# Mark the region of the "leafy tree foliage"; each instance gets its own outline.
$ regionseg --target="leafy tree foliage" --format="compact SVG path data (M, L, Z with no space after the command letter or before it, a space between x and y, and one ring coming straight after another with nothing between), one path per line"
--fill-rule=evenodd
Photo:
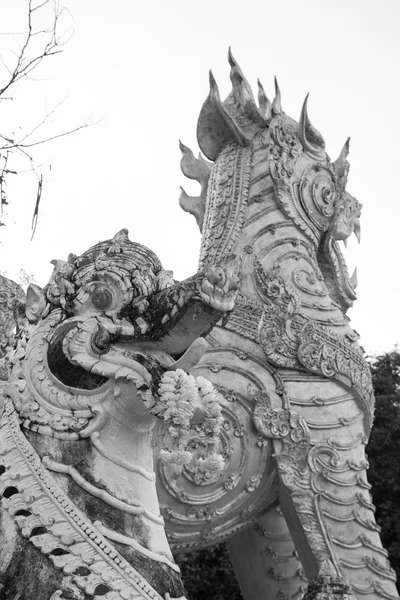
M396 350L380 355L373 360L371 365L373 381L376 397L376 403L375 420L367 450L368 458L370 463L369 480L372 486L373 501L376 506L376 520L382 529L381 534L383 545L388 551L391 565L396 571L399 582L400 580L400 352Z
M176 557L178 563L181 569L182 575L188 596L191 600L227 600L243 600L238 583L232 568L226 544L222 543L213 547L188 554L181 554Z
M376 397L392 395L390 396L397 396L397 403L399 399L400 389L400 352L397 347L392 351L379 355L372 359L371 364L371 369L374 389ZM392 399L396 402L395 398Z
M382 529L381 534L383 545L388 551L391 565L396 571L400 582L400 351L397 349L377 356L371 360L371 368L376 400L375 422L367 449L370 464L369 480L372 485L373 500L376 506L376 519ZM208 549L177 556L189 598L195 600L243 600L242 596L229 559L229 555L225 544L221 544Z

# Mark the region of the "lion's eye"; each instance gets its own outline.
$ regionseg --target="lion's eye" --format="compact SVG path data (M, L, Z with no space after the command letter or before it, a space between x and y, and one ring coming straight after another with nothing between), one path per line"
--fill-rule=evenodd
M91 299L94 307L100 310L107 310L111 306L113 301L113 297L111 293L107 288L103 287L98 287L92 294Z

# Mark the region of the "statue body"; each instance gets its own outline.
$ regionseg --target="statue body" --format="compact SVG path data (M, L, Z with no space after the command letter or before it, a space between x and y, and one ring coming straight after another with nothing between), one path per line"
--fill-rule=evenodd
M191 373L209 378L222 394L225 421L221 436L226 468L216 480L185 469L175 481L170 479L165 465L159 464L159 496L173 552L203 547L227 539L232 560L245 600L297 598L307 590L314 597L325 593L363 598L397 599L394 574L380 540L367 479L365 449L373 417L374 400L369 368L346 313L355 298L356 274L349 278L338 242L359 233L360 203L346 191L348 140L336 162L329 160L321 134L311 125L307 113L307 98L298 123L283 113L278 85L272 105L260 85L258 106L240 68L230 54L232 91L222 103L214 78L210 77L210 94L201 111L198 124L198 144L208 161L181 145L183 174L202 183L200 197L189 197L183 190L179 204L194 215L202 231L200 269L229 252L242 256L242 279L234 310L207 335L209 347Z

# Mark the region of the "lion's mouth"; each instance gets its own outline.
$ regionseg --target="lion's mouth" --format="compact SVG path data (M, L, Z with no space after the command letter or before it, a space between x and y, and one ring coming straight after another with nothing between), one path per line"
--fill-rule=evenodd
M112 381L115 377L132 379L131 375L136 374L135 385L144 384L144 388L148 389L150 379L156 387L165 368L159 362L158 352L154 355L130 341L131 336L124 336L123 332L118 336L114 333L124 328L110 324L111 335L106 326L96 319L89 318L85 321L74 318L61 324L54 332L49 340L47 354L47 365L53 380L77 391L82 395L90 395ZM168 361L173 362L171 357Z
M332 243L332 248L331 252L335 255L339 273L338 276L338 280L340 277L341 283L340 287L344 287L347 291L352 301L356 299L355 291L358 283L357 278L357 269L356 267L350 277L347 264L343 254L340 248L340 244L336 241Z
M65 386L83 390L91 391L97 389L108 382L108 378L84 369L81 366L73 364L66 356L63 349L63 342L66 335L78 326L77 320L62 324L53 335L49 343L47 355L47 360L49 368L53 376Z
M327 235L320 248L318 255L318 262L329 290L330 295L339 305L344 313L352 306L354 301L357 297L356 293L357 283L357 267L350 276L344 256L340 247L339 241L335 241L331 236ZM344 242L344 246L347 247L347 238ZM353 248L350 253L353 258ZM356 234L357 238L360 236Z

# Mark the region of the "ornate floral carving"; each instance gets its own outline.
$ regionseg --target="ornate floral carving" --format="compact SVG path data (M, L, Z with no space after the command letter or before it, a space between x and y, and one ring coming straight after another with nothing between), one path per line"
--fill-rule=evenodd
M170 445L161 449L160 458L166 464L173 464L179 467L185 465L186 470L190 472L197 485L206 484L218 478L224 467L224 458L218 450L220 445L220 434L223 420L218 392L210 382L201 377L195 378L178 368L176 371L167 371L162 377L158 391L158 399L152 401L150 408L153 414L164 419L170 435ZM194 417L196 413L196 425L194 425ZM196 452L201 447L202 452Z
M299 300L294 290L287 285L277 270L265 271L255 256L254 263L255 275L257 284L264 302L262 317L259 324L259 335L260 343L269 360L274 364L288 368L301 368L297 355L297 347L296 340L290 337L287 325L293 315L298 313L300 306Z
M308 221L304 214L296 203L292 190L292 180L296 163L301 153L301 145L296 133L296 128L294 123L282 114L278 114L272 121L270 127L271 142L270 145L270 170L275 186L275 194L280 204L287 215L307 236L310 240L316 244L318 243L318 238L314 228Z
M200 532L211 514L214 527L213 542L224 538L231 533L244 528L246 524L257 518L260 507L275 500L270 494L274 478L268 474L272 465L270 450L271 445L265 437L262 444L250 447L252 439L252 400L235 391L235 402L229 400L229 390L219 386L222 413L224 420L220 433L220 451L224 459L224 468L222 473L207 478L200 472L194 472L189 463L176 475L176 470L160 460L158 464L160 489L159 494L163 512L167 511L172 536L168 539L175 550L204 545L209 541L201 536ZM205 449L201 438L194 428L189 437L188 446L195 455L201 456ZM169 434L165 424L159 431L161 446L168 445ZM206 514L203 510L205 506L209 507Z
M282 454L289 456L297 463L295 467L301 470L305 468L310 447L310 434L306 422L300 415L289 409L276 409L272 407L271 402L267 394L258 391L249 386L248 392L254 403L254 414L253 416L255 425L260 434L269 439L278 440L282 443Z

